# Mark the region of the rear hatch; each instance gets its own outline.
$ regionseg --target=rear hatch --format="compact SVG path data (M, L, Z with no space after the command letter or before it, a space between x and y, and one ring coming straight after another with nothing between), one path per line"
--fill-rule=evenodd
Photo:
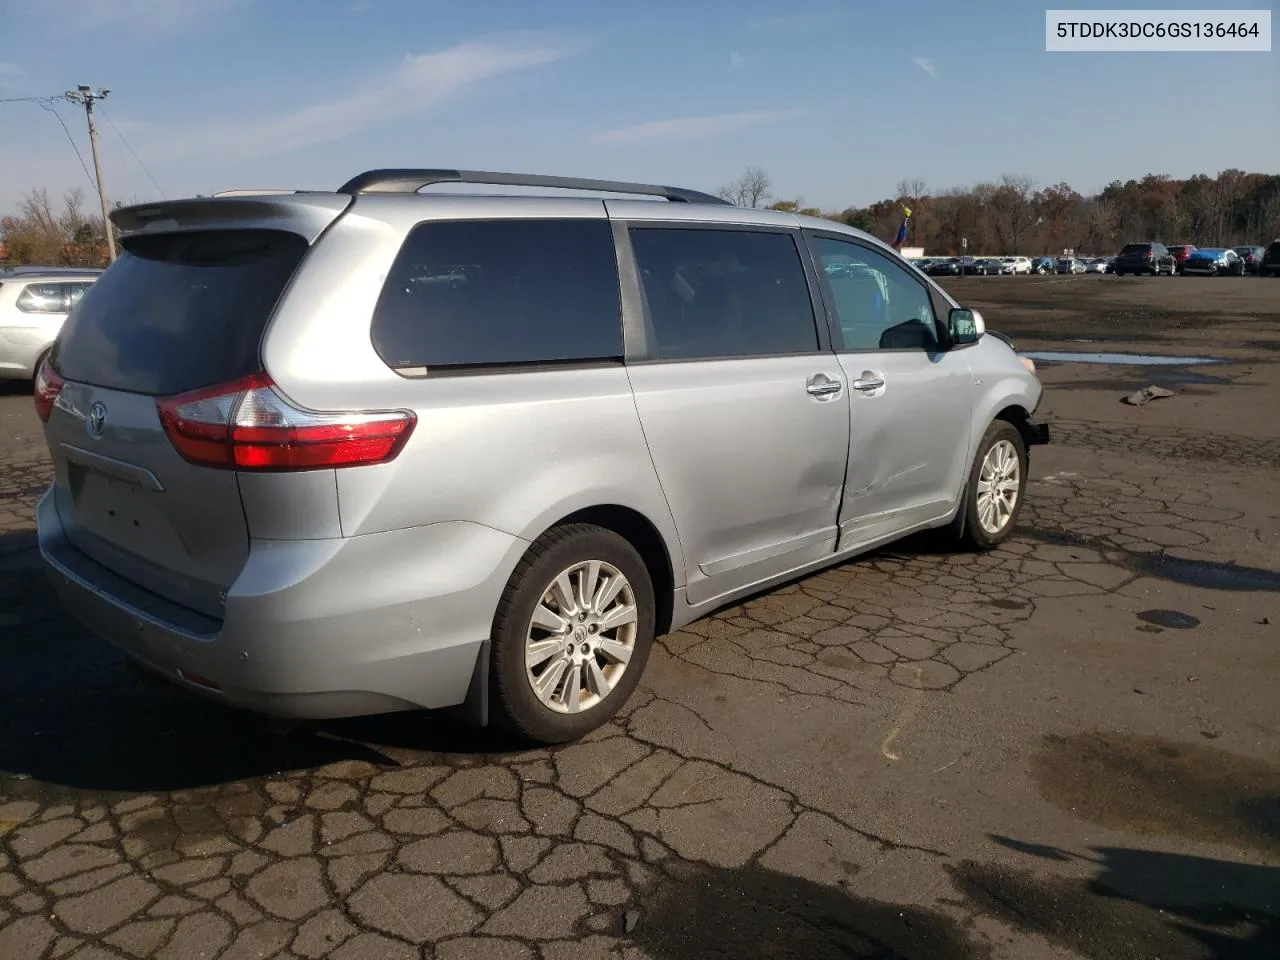
M327 195L296 202L222 199L158 205L148 218L125 213L112 218L144 229L123 237L120 259L97 281L66 322L51 357L52 368L64 381L44 428L55 466L54 502L70 543L89 557L158 596L220 619L224 594L243 567L249 553L249 535L235 471L194 465L178 453L162 425L156 400L236 379L261 371L260 347L265 328L288 282L319 233L342 212L350 198ZM160 229L147 230L147 219Z

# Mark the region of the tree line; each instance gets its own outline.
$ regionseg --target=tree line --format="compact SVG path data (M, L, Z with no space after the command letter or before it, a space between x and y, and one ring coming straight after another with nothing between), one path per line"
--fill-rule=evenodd
M1151 173L1140 180L1114 181L1094 195L1082 194L1066 183L1038 187L1030 177L1006 174L994 181L932 192L922 179L903 180L896 185L896 195L866 206L825 212L800 200L775 197L771 178L762 168L752 167L718 193L737 205L803 213L845 223L887 240L897 233L904 205L912 210L906 246L923 247L928 255L954 255L963 251L987 254L1053 254L1069 248L1082 255L1114 253L1127 242L1148 241L1215 246L1263 244L1280 237L1280 176L1227 169L1212 177L1201 174L1182 180ZM57 207L43 187L26 192L15 214L0 217L0 262L101 267L107 261L102 217L85 212L83 190L68 190Z
M33 189L24 195L15 214L0 217L0 245L3 249L0 263L78 266L104 266L107 260L106 239L101 216L88 213L84 210L85 198L84 191L77 187L65 192L60 207L56 206L45 188Z
M1189 243L1204 247L1264 244L1280 237L1280 176L1228 169L1212 177L1201 174L1182 180L1152 173L1139 180L1113 181L1095 195L1082 194L1065 182L1040 187L1030 177L1007 174L994 181L933 192L921 179L899 181L895 195L865 207L848 207L835 213L804 205L803 199L787 200L773 196L771 179L765 171L755 166L719 191L720 196L740 205L797 212L840 221L888 241L897 233L906 206L912 210L906 246L923 247L928 255L959 255L967 239L967 251L988 254L1053 254L1069 248L1082 255L1114 254L1127 242Z

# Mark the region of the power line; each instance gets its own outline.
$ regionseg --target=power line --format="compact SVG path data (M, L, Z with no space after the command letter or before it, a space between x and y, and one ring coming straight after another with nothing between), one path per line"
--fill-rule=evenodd
M99 106L99 111L107 121L121 141L124 144L140 167L150 180L164 199L167 199L167 195L146 166L142 161L134 149L120 131L103 107Z
M31 98L42 108L53 114L64 131L91 186L96 190L94 178L89 172L88 168L67 126L51 102L54 98Z

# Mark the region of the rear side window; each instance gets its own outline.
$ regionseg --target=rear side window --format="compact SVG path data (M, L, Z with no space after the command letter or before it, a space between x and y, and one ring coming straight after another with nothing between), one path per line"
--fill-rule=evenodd
M808 353L818 350L817 331L805 272L794 238L789 234L725 230L635 227L629 232L644 291L654 359L706 359Z
M235 379L260 370L260 341L276 303L308 248L305 239L294 234L270 229L184 232L126 239L121 257L91 286L65 325L54 352L54 366L65 378L108 388L153 395L171 394Z
M398 254L376 306L371 337L378 354L390 367L457 367L620 359L623 354L620 297L615 253L610 224L604 219L532 219L526 220L426 222L413 228Z
M69 285L64 283L32 283L27 285L17 299L16 304L19 310L25 313L48 314L60 314L68 311L68 295Z

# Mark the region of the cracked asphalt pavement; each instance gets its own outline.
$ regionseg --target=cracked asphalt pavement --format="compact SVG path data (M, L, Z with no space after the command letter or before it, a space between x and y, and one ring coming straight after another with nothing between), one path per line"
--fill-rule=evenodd
M1221 358L1211 367L1141 368L1041 363L1054 444L1036 450L1018 535L991 555L957 553L935 538L921 536L722 611L658 642L638 693L615 721L577 745L532 750L441 716L405 715L319 724L288 734L149 680L60 612L35 557L31 511L48 478L48 462L25 388L0 393L0 960L143 958L430 958L682 960L689 958L1274 958L1280 955L1280 381L1280 284L1259 279L968 278L950 286L1023 348L1146 351ZM1177 394L1137 409L1119 404L1121 395L1155 381Z

